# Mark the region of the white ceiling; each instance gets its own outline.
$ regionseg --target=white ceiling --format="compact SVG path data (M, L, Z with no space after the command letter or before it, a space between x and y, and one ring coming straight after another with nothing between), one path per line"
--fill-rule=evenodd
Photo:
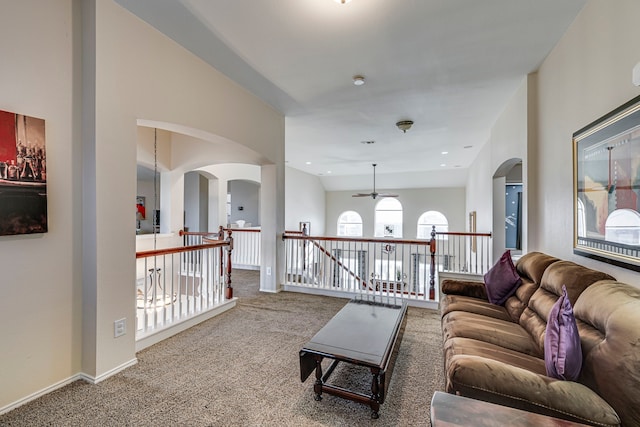
M345 5L329 0L115 0L286 115L286 161L288 166L319 176L327 190L367 190L371 185L372 163L377 163L376 184L380 189L465 185L468 168L488 138L491 127L527 74L536 70L587 1L580 0L353 0ZM414 127L404 135L394 124L403 119L414 120ZM366 85L353 86L352 77L358 74L365 76Z

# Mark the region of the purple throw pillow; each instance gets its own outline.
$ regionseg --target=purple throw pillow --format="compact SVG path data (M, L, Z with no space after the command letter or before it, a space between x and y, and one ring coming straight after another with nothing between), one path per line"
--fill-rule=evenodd
M567 295L566 286L562 286L563 293L559 298L552 308L547 322L546 331L544 342L545 364L548 376L564 380L576 380L580 374L582 366L582 352L580 338L577 327L571 304Z
M514 294L522 282L512 261L510 253L508 249L490 270L484 276L485 287L488 299L492 304L502 305L508 298Z

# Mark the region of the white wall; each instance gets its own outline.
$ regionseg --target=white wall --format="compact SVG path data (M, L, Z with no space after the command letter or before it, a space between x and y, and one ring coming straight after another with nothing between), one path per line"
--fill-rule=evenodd
M466 222L465 211L465 188L426 188L422 189L387 189L383 191L398 194L398 199L403 207L403 239L415 239L417 234L417 222L420 215L425 212L431 210L438 211L445 215L449 223L449 229L453 231L464 230ZM340 214L348 210L356 211L361 215L363 222L363 235L370 238L374 237L375 213L375 205L381 199L361 198L353 198L352 194L360 191L335 191L326 193L327 206L326 211L326 236L337 236L337 221Z
M3 3L0 21L2 67L0 71L0 108L41 118L46 120L49 232L41 235L0 237L0 251L4 264L0 310L0 412L81 374L96 382L135 362L134 324L135 230L132 207L136 196L136 164L138 119L177 124L247 147L243 154L274 168L272 186L284 187L284 119L282 115L110 0L26 0ZM281 254L275 234L284 227L283 200L273 200L271 253ZM113 321L126 317L129 333L116 339L113 335Z
M285 199L285 229L288 231L295 231L299 230L299 222L310 222L311 226L310 231L312 235L325 235L325 190L320 180L317 176L311 175L293 168L287 167L285 170L286 176Z
M245 180L233 180L228 182L229 186L229 191L231 195L231 208L230 223L234 223L238 220L243 220L253 226L260 226L259 216L260 206L260 184Z
M555 256L608 272L618 279L639 286L638 273L573 254L573 207L572 134L593 121L640 94L640 88L631 84L632 67L640 61L640 27L637 21L640 14L640 3L636 0L620 0L613 2L592 0L585 7L562 39L541 66L538 75L538 130L539 140L536 145L538 153L538 162L535 172L529 175L534 177L539 188L536 197L530 204L530 224L536 232L535 244L530 249L542 250Z
M208 231L207 225L208 219L208 198L209 194L207 181L199 172L189 172L184 175L184 208L185 226L189 227L189 231Z
M0 257L3 267L0 288L0 411L20 399L63 381L80 371L81 305L81 265L80 260L81 188L80 105L78 99L80 80L76 74L79 60L77 46L80 36L71 0L52 1L26 0L18 2L3 2L0 17L0 59L0 109L45 119L46 130L48 219L49 232L43 234L0 237ZM134 234L133 207L128 226Z
M96 288L96 309L85 314L95 318L96 342L83 348L85 358L96 360L95 367L88 375L99 377L128 363L136 357L133 333L113 339L113 321L125 317L133 323L135 307L130 284L135 277L135 238L127 201L134 197L137 128L138 119L177 124L189 129L200 129L208 135L217 135L245 146L262 155L265 162L270 162L278 168L284 168L284 120L282 115L187 51L110 0L95 0L95 51L97 71L95 77L95 139L86 141L90 148L95 149L95 194L98 216L95 229L85 230L95 235L95 246L82 248L86 252L99 254L95 272L86 275L85 288ZM274 224L284 223L284 215L274 217ZM172 164L173 168L189 166L186 158L180 165ZM176 178L174 185L180 186L180 178ZM191 163L197 164L197 153ZM246 126L248 117L252 126Z

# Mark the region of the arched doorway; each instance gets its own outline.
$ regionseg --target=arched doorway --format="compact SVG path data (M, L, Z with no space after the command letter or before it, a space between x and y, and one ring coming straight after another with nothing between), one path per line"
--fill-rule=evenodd
M493 260L498 259L506 249L511 250L513 256L521 255L525 249L525 237L524 208L525 204L523 179L522 158L512 158L502 163L497 169L493 176Z

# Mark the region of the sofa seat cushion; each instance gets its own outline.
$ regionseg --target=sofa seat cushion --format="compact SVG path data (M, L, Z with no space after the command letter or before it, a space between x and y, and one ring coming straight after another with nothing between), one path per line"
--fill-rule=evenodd
M449 313L455 311L459 311L473 313L507 321L511 321L511 317L504 307L493 304L485 300L467 296L455 295L445 295L440 304L441 316L444 316Z
M490 358L471 355L453 355L448 361L446 369L447 383L447 392L542 414L583 423L602 426L620 426L620 418L614 409L596 393L584 385L577 382L558 380Z
M490 343L509 349L517 351L540 358L544 357L543 351L529 335L526 330L518 324L508 321L492 318L478 314L458 311L454 311L449 313L442 318L443 340L447 340L451 338L458 337L470 338Z
M444 348L445 362L452 360L453 356L459 355L480 356L521 368L538 374L545 375L545 364L543 359L505 348L494 344L467 338L456 337L458 338L452 338L444 342Z

